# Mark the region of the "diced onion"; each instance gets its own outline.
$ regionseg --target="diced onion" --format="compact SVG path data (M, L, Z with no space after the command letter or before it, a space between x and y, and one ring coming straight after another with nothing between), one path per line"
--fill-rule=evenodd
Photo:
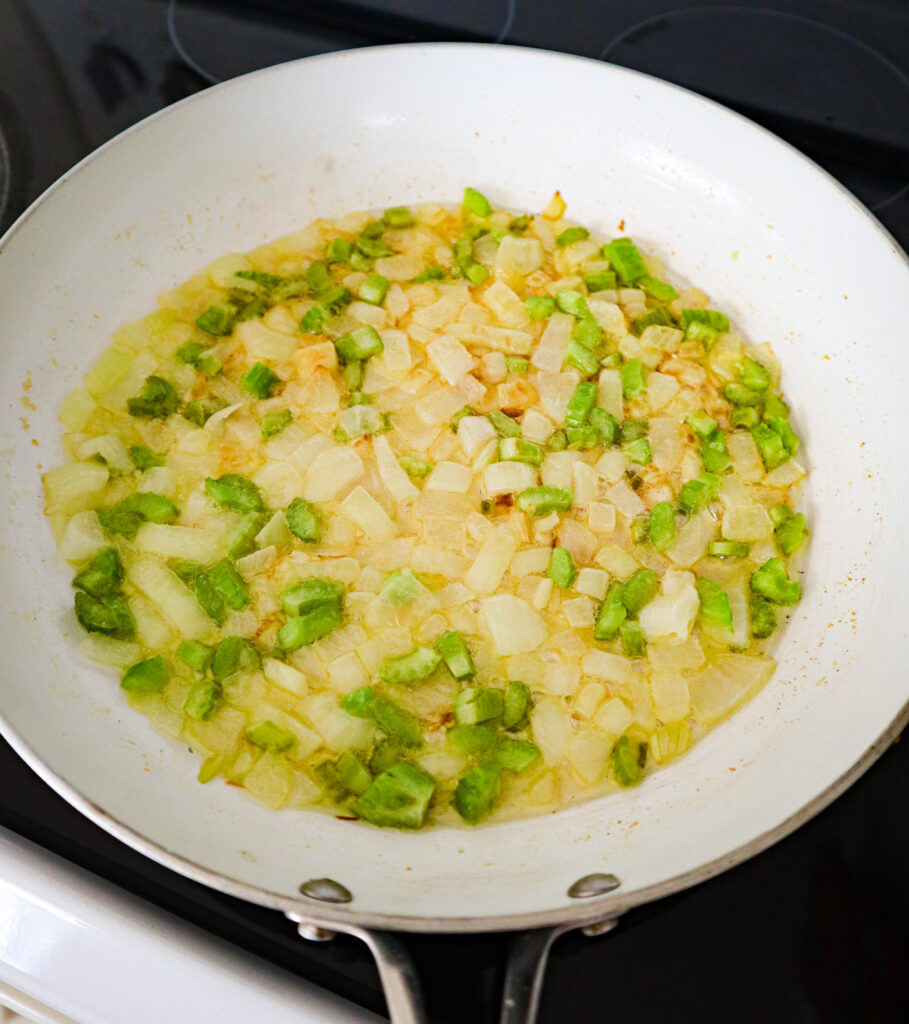
M484 598L481 604L481 616L489 632L498 655L505 656L535 650L545 642L549 633L543 620L527 602L513 595L502 594Z

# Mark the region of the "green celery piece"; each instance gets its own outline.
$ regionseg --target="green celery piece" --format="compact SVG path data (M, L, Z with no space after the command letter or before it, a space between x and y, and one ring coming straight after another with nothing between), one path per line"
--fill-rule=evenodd
M704 349L709 352L714 344L719 333L716 329L707 324L696 321L691 321L685 328L685 339L691 341L699 341Z
M630 285L647 274L647 268L638 250L631 240L626 238L619 238L603 246L603 253L617 273L623 284Z
M435 791L436 782L430 774L406 762L400 762L376 777L367 789L353 804L353 810L362 819L376 826L413 830L421 828L426 821L430 802Z
M354 243L358 252L368 259L375 259L393 255L393 250L385 242L378 238L371 238L361 233L356 239Z
M549 451L562 451L566 449L569 443L566 431L560 429L555 431L549 438L546 443L546 449Z
M656 595L659 589L659 581L656 573L649 569L640 569L631 576L622 586L621 599L624 606L630 616L637 616L640 612Z
M733 629L733 619L731 607L728 596L716 582L699 576L696 580L696 587L700 602L700 614L705 620L719 625L730 631Z
M138 514L142 520L162 524L170 523L178 517L180 511L165 496L149 492L138 492L125 498L120 504L119 508L125 512Z
M610 586L597 614L594 630L595 640L606 641L614 639L622 622L627 618L627 611L623 599L623 585L614 581Z
M733 427L744 427L750 430L760 422L761 416L757 408L746 406L739 406L732 409L730 419Z
M511 373L524 374L529 372L530 365L529 360L523 357L513 356L506 356L506 372Z
M367 719L373 717L374 705L376 699L374 690L372 686L367 685L347 694L342 701L342 707L345 712L355 717Z
M706 309L683 309L681 312L683 325L687 328L691 324L696 322L707 326L719 333L724 333L730 331L730 322L726 315L718 311Z
M188 694L183 706L184 713L189 717L195 720L207 720L215 710L220 700L222 692L219 684L213 680L202 679L195 682Z
M368 763L368 767L373 776L380 774L400 762L406 759L406 747L398 738L386 737L378 742L372 752Z
M471 678L477 673L468 647L461 633L457 631L450 631L437 638L435 643L436 648L453 677L459 680Z
M402 469L410 476L418 479L426 477L431 473L433 468L432 464L405 455L400 457L398 461Z
M440 664L441 658L439 654L431 648L423 646L418 646L406 654L387 658L381 664L378 671L379 678L386 683L400 685L412 685L421 681L431 675Z
M509 225L509 231L517 233L523 233L530 226L533 221L533 216L529 214L523 214L514 218Z
M270 720L264 720L245 727L244 734L249 742L264 750L276 753L283 753L294 747L296 743L296 737L290 732L280 727Z
M623 363L623 358L620 352L616 351L608 354L600 360L600 365L605 368L615 369L621 367Z
M107 547L97 553L87 567L75 576L72 582L73 586L84 591L95 598L102 598L116 594L121 588L124 577L124 571L118 554L115 548Z
M493 409L487 414L487 418L501 438L519 438L521 435L521 429L519 424L513 419L499 409Z
M188 584L192 584L198 576L205 572L205 567L201 564L190 560L182 559L175 559L168 563L169 567L180 580Z
M492 207L487 198L480 192L468 186L464 191L463 204L466 209L477 217L485 218L492 213Z
M624 654L630 658L640 658L644 656L646 646L641 626L637 620L626 620L619 626L619 636Z
M471 405L466 405L453 416L449 424L449 428L453 433L457 433L457 430L460 420L468 416L473 416L477 414Z
M354 360L343 365L343 374L345 382L348 386L352 394L359 391L362 386L364 378L363 363L359 360Z
M500 738L496 746L494 753L496 763L503 769L515 772L521 772L535 764L540 758L540 752L537 746L529 741L506 738Z
M789 556L803 545L807 535L805 516L801 512L791 515L775 528L776 541L784 555Z
M568 365L576 369L585 377L592 376L599 368L599 362L595 353L582 343L574 339L570 339L565 351L564 361Z
M282 592L280 596L280 603L283 611L290 617L300 616L326 605L341 606L345 590L343 584L337 581L312 577L300 581Z
M302 615L291 618L279 629L277 637L279 646L285 651L290 652L312 643L328 634L341 624L341 612L339 606L326 604Z
M182 415L185 419L199 427L203 427L209 418L217 412L226 407L227 402L217 397L205 397L192 400L186 403L182 411Z
M638 317L632 319L632 329L636 335L641 335L646 328L652 325L673 327L676 322L671 313L665 306L657 306L657 307Z
M623 451L631 462L640 465L649 465L652 460L652 453L650 445L646 438L641 438L636 440L624 443L622 446Z
M442 268L438 266L431 266L412 279L410 283L423 283L440 280L444 279L444 272Z
M280 409L266 415L263 418L260 425L260 431L261 437L265 440L271 439L285 430L293 422L293 416L289 409Z
M762 364L750 358L744 358L739 368L740 377L745 387L763 394L771 384L770 374Z
M696 412L692 413L685 419L685 423L690 427L700 440L707 440L718 427L717 421L711 417L703 410L699 410Z
M268 306L268 302L262 297L254 297L248 301L244 302L238 311L236 319L238 323L244 322L252 319L261 318L267 312ZM220 362L217 367L220 369Z
M292 533L304 542L311 543L318 542L321 534L320 520L317 515L305 500L298 497L293 500L286 511L285 516L288 526Z
M760 404L763 397L761 393L751 390L744 385L738 382L728 382L723 389L723 396L729 403L735 406L756 406Z
M369 787L372 781L372 776L360 759L353 751L347 750L340 755L336 763L337 774L340 782L348 791L358 796L365 792Z
M465 275L472 285L478 287L486 281L490 273L486 267L478 263L473 263L467 270Z
M516 731L522 729L526 725L530 711L533 705L530 689L522 681L512 680L507 683L504 694L504 707L502 723L502 727L509 731Z
M177 348L176 357L181 363L197 366L200 359L209 349L204 345L197 342L187 342Z
M601 272L584 274L583 278L585 285L590 293L594 293L606 290L615 290L617 284L615 271L603 271Z
M748 556L750 549L749 544L745 542L729 541L716 541L708 543L707 553L709 557L722 558L742 558Z
M581 225L564 229L556 238L556 245L560 248L564 248L578 241L589 239L589 230Z
M370 222L361 230L361 236L372 239L380 238L387 226L384 220L377 219Z
M480 754L492 749L496 743L498 734L494 727L484 724L474 724L470 725L456 725L446 731L449 740L456 748L469 755Z
M775 630L777 626L776 613L772 603L765 598L758 595L752 595L750 602L751 624L751 633L754 638L761 639L769 637Z
M650 523L649 518L645 517L637 517L632 520L630 524L630 528L633 544L644 544L649 538Z
M455 243L453 247L453 254L455 262L462 275L465 275L469 269L473 264L473 246L470 237L461 237Z
M139 444L135 444L130 446L130 454L134 463L139 470L144 472L151 468L162 466L166 465L166 459L164 455L155 453L144 445Z
M604 338L604 332L593 315L578 317L572 330L571 339L593 351L599 350Z
M124 600L118 595L111 595L101 598L96 598L82 591L78 591L74 598L76 616L81 625L89 632L97 632L120 639L132 639L135 635L135 621Z
M225 537L225 544L228 555L233 559L238 559L252 552L255 548L254 538L264 526L267 519L265 513L251 512L243 515L241 519L227 530Z
M127 408L130 415L138 418L157 419L165 419L177 410L179 403L179 397L173 386L166 380L154 374L146 378L144 388L140 395L127 401Z
M306 274L307 282L313 293L320 295L332 287L334 283L328 268L327 264L323 259L312 263L307 269Z
M553 298L546 296L530 296L524 299L524 307L530 319L535 320L545 319L551 316L555 310L556 304Z
M233 511L242 512L262 512L266 510L258 488L253 482L246 478L237 474L226 474L218 478L206 478L205 483L206 491L219 507Z
M143 520L138 513L125 510L120 506L96 509L96 513L103 529L112 534L121 534L130 538L134 537Z
M243 280L249 281L257 285L261 288L269 292L273 291L281 282L281 278L275 275L265 272L253 270L242 270L235 272L234 276Z
M303 333L318 333L326 318L327 314L325 309L319 305L314 305L305 313L300 322L300 328Z
M406 206L399 206L386 209L383 218L384 223L389 227L396 228L404 228L412 226L415 221L411 212Z
M596 430L599 444L607 447L614 444L619 432L619 424L612 414L598 407L594 407L589 414L587 424Z
M756 444L765 468L769 471L785 463L790 457L790 452L786 449L783 438L767 424L759 423L750 430Z
M611 758L614 777L619 785L623 787L630 787L639 783L642 777L647 755L647 744L633 741L626 733L618 741L613 749Z
M597 383L585 381L578 384L570 398L566 407L565 420L567 426L580 426L584 424L596 403L597 393Z
M372 270L373 262L356 247L350 259L350 267L352 271L366 273Z
M777 417L769 421L769 425L774 432L778 434L782 441L785 449L790 456L796 455L799 447L800 439L791 426L788 420L781 417Z
M570 447L575 450L587 450L602 444L599 432L592 424L584 424L583 426L566 428L565 433Z
M325 310L329 314L340 312L343 308L351 302L352 298L351 294L347 288L342 286L335 286L320 294L320 304Z
M256 398L263 399L270 397L277 385L281 382L281 378L270 369L260 362L256 362L242 377L240 381L241 387Z
M667 302L678 298L678 293L674 287L668 283L653 277L645 274L636 281L636 286L655 299L660 302Z
M698 512L714 499L722 484L722 478L715 474L705 472L685 483L679 491L678 500L678 508L687 515L692 515Z
M547 574L556 586L562 589L570 588L576 577L576 570L570 552L564 547L555 547L552 551L548 567Z
M121 688L129 692L146 694L160 692L166 685L170 676L169 667L162 656L153 656L131 666L123 675L120 684Z
M321 786L325 795L332 804L339 805L343 804L348 800L350 793L339 778L336 761L326 760L314 767L313 773Z
M226 336L231 334L235 324L237 311L236 307L230 304L213 304L208 307L195 321L197 327L209 334L216 336Z
M220 641L214 651L211 668L214 679L219 683L238 672L254 669L259 666L259 656L253 644L248 639L235 636L227 636Z
M391 604L398 606L409 604L417 598L424 589L410 569L393 571L387 578L380 592L380 596Z
M763 418L767 421L771 421L779 417L785 419L789 418L790 412L788 405L777 395L772 394L765 396L764 411Z
M647 420L635 419L628 419L621 424L619 430L619 439L623 444L641 439L646 437L649 431L649 423Z
M200 606L210 618L219 625L223 624L227 612L225 602L222 596L211 582L207 571L201 571L192 580L195 597Z
M473 767L460 779L455 792L454 803L457 812L466 823L473 825L477 824L490 814L500 793L500 766L493 764Z
M366 281L361 284L358 290L358 296L361 300L374 305L381 305L385 298L390 285L389 279L377 273L371 273L368 277Z
M353 244L348 240L341 238L336 238L331 240L326 248L325 257L326 264L341 263L349 263L353 252Z
M643 372L643 366L640 359L629 359L621 366L621 378L623 394L626 399L633 400L642 396L646 391L646 387Z
M176 657L196 673L203 673L209 666L213 652L209 646L190 640L182 640L176 651Z
M504 437L499 442L498 448L499 460L520 462L536 466L541 465L544 453L543 448L538 444L519 437Z
M375 328L371 326L364 326L334 340L339 360L343 363L355 361L361 361L382 353L384 348L381 338Z
M573 495L572 491L567 489L548 486L540 486L525 489L516 496L516 504L520 510L534 517L540 517L553 512L561 512L568 511L571 506Z
M789 579L784 564L778 557L770 558L752 574L750 582L751 590L756 594L765 598L775 604L790 606L798 603L801 597L801 587L798 582Z
M677 533L675 517L676 513L673 504L667 500L655 505L651 510L649 517L649 527L648 532L650 540L655 550L662 552L666 550L675 539Z
M585 298L582 293L571 289L564 289L557 292L555 299L556 305L561 311L577 317L590 317L591 315Z
M248 588L229 560L225 559L213 566L206 574L210 584L228 606L235 610L242 610L250 604L250 598Z
M488 688L474 687L461 690L457 695L454 708L455 722L459 726L476 724L498 718L504 713L504 699L502 690Z
M378 727L389 737L410 748L418 748L423 744L422 729L419 721L416 717L393 702L383 697L376 696L373 701L372 708L372 715Z
M732 461L727 448L725 437L721 429L717 427L706 440L701 443L700 453L705 470L710 473L721 474L730 466Z

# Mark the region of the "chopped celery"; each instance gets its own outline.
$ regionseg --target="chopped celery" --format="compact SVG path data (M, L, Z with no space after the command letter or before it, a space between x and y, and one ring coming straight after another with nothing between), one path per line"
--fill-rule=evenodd
M410 569L393 571L387 578L380 593L383 599L394 605L400 606L411 603L425 591Z
M390 684L407 685L412 685L421 681L431 675L440 664L441 658L439 654L431 648L423 646L418 646L407 654L386 658L379 667L378 674L382 681Z
M182 640L176 651L177 658L194 671L202 674L209 666L212 655L212 649L208 646L192 640Z
M202 679L195 682L188 694L183 706L184 713L189 717L195 720L207 720L215 710L221 698L221 686L213 680Z
M626 733L618 741L613 749L611 760L614 776L618 784L623 787L633 786L640 782L642 777L647 755L647 743L635 742Z
M209 418L217 412L226 407L227 402L217 397L205 397L192 400L186 403L182 411L183 417L199 427L203 427Z
M151 492L138 492L123 499L119 507L127 513L135 513L144 521L163 524L170 523L178 517L179 511L168 498Z
M217 682L221 682L238 672L257 668L259 664L259 655L251 641L238 636L227 636L220 641L214 651L211 668L213 677Z
M501 438L517 438L521 436L521 429L519 424L513 419L499 409L493 409L487 414L487 418Z
M733 629L733 618L729 598L719 585L713 581L699 576L696 580L696 587L700 603L700 614L706 620L719 625L730 631Z
M624 443L622 446L623 451L631 462L640 465L649 465L652 460L652 453L650 445L646 438L641 438L636 440Z
M699 410L686 417L685 422L702 441L708 439L718 427L717 421L711 417L703 410Z
M492 749L497 741L498 733L494 727L484 724L458 725L447 729L447 738L456 748L469 755L480 754Z
M723 389L723 395L730 404L737 406L758 406L762 400L762 393L747 388L744 384L737 382L728 382Z
M513 218L509 225L509 231L516 233L523 233L530 226L533 221L532 215L528 214L523 214Z
M170 674L167 664L162 656L154 656L130 666L122 677L120 685L122 689L135 693L156 693L161 691L167 684Z
M613 415L602 408L594 407L588 415L587 425L593 427L597 434L598 443L607 447L614 444L619 432L619 424Z
M522 729L526 725L530 711L533 705L530 689L522 681L512 680L507 683L504 694L504 705L502 727L509 731L516 731Z
M337 313L351 301L351 295L348 289L342 286L335 286L320 294L320 305L328 313Z
M404 206L398 206L386 209L383 218L384 223L390 227L395 228L405 228L414 225L414 219L410 210Z
M372 781L372 776L360 759L352 750L346 750L339 757L336 763L336 768L338 777L343 786L350 792L358 796L365 792L368 788Z
M119 592L124 578L124 571L118 554L115 548L109 547L103 549L96 554L88 566L74 577L72 585L96 598L101 598L113 595Z
M634 544L643 544L649 539L650 527L649 517L635 517L630 524L630 529L632 540Z
M662 552L668 548L674 540L677 532L675 518L675 509L672 503L668 501L658 502L651 510L648 521L649 525L648 535L655 550Z
M610 262L624 284L628 285L633 283L647 274L647 268L638 250L631 240L626 238L618 238L603 246L603 253Z
M642 396L646 391L641 360L635 358L627 360L621 367L621 378L623 394L626 399L633 400Z
M248 588L242 578L236 571L230 561L225 559L215 565L206 572L209 583L227 605L235 610L242 610L250 604L250 598Z
M528 296L524 301L525 309L529 317L533 320L545 319L551 316L555 309L555 300L547 296Z
M326 248L325 257L325 262L329 264L338 263L349 263L353 252L353 245L350 241L340 238L336 238L331 240Z
M530 364L526 358L516 356L506 356L506 371L510 373L526 374L529 370Z
M219 507L237 512L264 512L265 508L259 490L253 482L246 478L237 474L226 474L218 478L206 477L205 484L206 491Z
M748 406L740 406L732 409L730 419L733 427L743 427L750 430L758 424L761 418L758 409Z
M745 542L733 541L713 541L708 544L707 551L708 556L718 558L742 558L748 556L750 549L749 544Z
M143 472L154 467L164 466L166 462L166 458L164 455L155 453L144 445L138 444L130 445L130 453L132 460L138 469Z
M455 791L454 804L457 811L463 820L469 824L477 824L490 814L500 793L500 769L498 765L489 764L473 768L461 778Z
M478 217L484 218L488 216L492 213L492 209L491 205L486 197L478 191L468 186L464 191L463 204L466 209Z
M641 335L646 328L653 325L662 326L674 326L676 322L671 313L665 306L657 306L657 307L638 317L632 319L632 328L635 334Z
M260 433L262 438L266 440L273 438L279 434L290 425L293 420L293 416L289 409L281 409L268 414L262 419L260 426Z
M584 424L583 426L571 427L566 428L565 432L569 445L572 449L583 450L587 450L596 446L602 444L599 432L592 424Z
M571 339L592 350L597 350L601 346L604 336L603 330L592 315L577 318L572 331Z
M636 280L636 286L655 299L660 302L668 302L678 298L678 293L674 287L666 282L646 274Z
M263 513L257 512L251 512L243 515L241 519L230 527L225 534L225 544L228 555L235 560L252 552L255 548L254 538L260 531L265 524L267 516Z
M589 236L589 230L581 226L577 226L564 229L555 239L557 247L564 248L577 241L586 240Z
M444 272L442 268L438 266L431 266L412 279L411 282L417 284L440 280L444 279Z
M361 284L358 290L358 296L361 300L374 305L381 305L385 298L390 285L389 279L377 273L371 273L368 277L366 281Z
M241 387L256 398L263 399L270 397L276 387L281 381L277 374L260 362L256 362L242 377L240 381Z
M364 686L347 694L342 701L342 707L345 712L357 718L372 718L374 713L375 693L372 686Z
M769 471L785 463L790 457L790 452L786 449L783 439L780 434L764 423L759 423L750 430L756 444L764 466Z
M807 530L805 518L802 513L793 514L784 506L777 506L769 512L774 520L776 541L784 555L788 556L801 547L807 537ZM778 510L782 510L786 514L782 517Z
M549 486L530 487L517 494L516 503L519 509L534 517L544 516L552 512L562 512L570 509L573 496L572 491L567 489Z
M710 434L701 444L700 452L704 468L708 473L721 474L730 466L732 461L728 451L724 434L718 426Z
M365 791L353 804L353 810L360 818L377 826L404 829L419 829L425 822L436 784L432 776L416 766L402 761L376 777Z
M291 532L300 539L308 543L318 542L320 535L320 522L318 516L304 499L297 497L292 501L285 514L286 521Z
M599 368L599 362L595 353L579 341L571 339L566 347L564 360L566 364L575 368L585 377L592 376Z
M521 462L536 466L541 465L544 453L542 447L536 443L519 438L511 437L505 437L500 440L498 449L499 459L505 461Z
M781 417L776 417L769 421L769 426L781 439L786 452L791 456L797 455L800 439L791 426L788 420Z
M406 758L406 745L396 737L386 737L378 742L371 753L368 765L369 770L374 776L380 774Z
M764 639L770 636L775 630L777 626L776 613L772 603L767 599L758 595L752 595L750 600L751 632L752 636L757 639Z
M344 586L340 582L312 577L299 582L281 593L280 602L282 609L289 617L299 616L325 605L335 605L340 607L344 594Z
M406 455L400 457L398 461L401 467L409 476L420 479L425 477L432 473L433 465Z
M774 603L787 606L797 604L801 597L801 585L796 581L789 579L784 564L778 557L770 558L752 574L750 582L751 590L755 593Z
M656 573L649 569L641 569L636 572L621 586L621 600L629 615L636 616L657 594L659 587L659 581Z
M216 589L212 583L207 572L203 570L195 574L192 580L193 588L196 599L203 610L212 620L221 625L227 614L224 598Z
M407 747L416 748L422 745L422 731L419 720L413 715L388 699L376 696L372 704L372 716L378 726L388 737L396 740Z
M580 426L584 424L596 403L597 393L597 383L584 381L578 384L570 398L566 407L565 420L567 426Z
M127 401L127 408L130 415L138 418L159 419L164 419L176 411L179 405L179 398L173 386L166 380L156 375L152 375L146 378L144 388L140 395Z
M230 335L235 325L237 310L235 306L228 304L222 305L213 303L195 321L197 327L209 334L216 336L223 336Z
M352 393L359 391L363 384L364 376L363 363L359 360L353 360L343 365L343 375L345 382L350 389Z
M306 276L308 284L311 289L316 295L320 295L333 286L333 280L329 271L327 263L323 259L312 263L306 271Z
M722 478L715 474L705 472L685 483L679 491L678 504L679 510L688 515L693 515L699 511L715 498L722 484Z
M591 315L585 298L580 292L569 289L565 289L558 291L555 297L556 306L563 312L576 317L588 317Z
M626 620L619 626L619 636L624 654L630 658L638 658L643 657L645 650L645 642L642 629L638 621L634 620Z
M576 570L570 552L564 547L555 547L552 551L548 567L547 574L556 586L562 589L570 588L576 577Z
M252 282L268 292L273 291L281 282L281 278L275 275L265 272L253 270L239 270L233 275L238 278Z
M621 424L619 430L619 440L624 444L646 437L649 431L649 423L647 420L633 419L628 419Z
M546 443L546 449L549 451L562 451L566 449L569 443L566 431L561 429L554 432L549 438Z
M459 725L473 725L500 717L504 710L503 692L497 689L487 688L467 688L459 692L455 700L454 710L455 722Z
M740 366L739 371L743 385L750 390L764 394L771 382L770 374L762 364L749 358L744 358Z
M787 419L790 414L789 406L777 395L770 394L765 397L763 418L768 422L778 418L782 418Z
M523 771L537 762L540 758L540 752L537 746L529 741L506 738L500 738L496 745L494 753L496 762L501 768L515 772Z
M583 275L585 285L590 293L594 293L605 290L614 290L616 287L616 274L612 271L603 271L594 273L587 273Z
M76 616L81 625L89 632L97 632L121 639L132 639L135 634L135 623L132 615L122 598L117 595L111 595L100 598L96 598L82 591L75 593L74 603Z
M278 726L270 720L263 720L245 728L244 735L249 742L262 749L276 753L282 753L291 749L296 743L296 738L292 733Z
M393 250L382 239L368 237L364 232L356 238L354 243L358 252L368 259L375 259L393 255Z
M451 631L439 637L436 641L436 648L454 678L459 680L471 678L475 675L476 671L469 649L461 633L457 631Z
M320 305L314 305L305 313L300 322L300 328L303 333L318 333L326 318L327 314L326 310Z
M465 275L472 285L478 286L484 283L489 276L489 270L479 263L475 263L468 267Z
M719 333L724 333L730 331L730 322L726 315L718 311L706 309L681 309L682 321L686 328L691 324L696 322L707 326Z
M466 405L457 412L454 415L449 423L449 428L453 433L457 433L458 425L462 419L468 416L476 416L476 411L470 405Z
M284 651L291 652L316 641L331 632L341 624L341 611L337 604L324 604L305 614L291 618L279 629L277 636L278 644Z
M382 353L384 348L381 338L375 328L367 325L335 339L334 343L336 348L339 360L343 363L354 361L361 361Z
M595 640L606 641L614 639L622 623L627 618L627 610L624 603L622 583L613 582L610 586L597 614L594 631Z

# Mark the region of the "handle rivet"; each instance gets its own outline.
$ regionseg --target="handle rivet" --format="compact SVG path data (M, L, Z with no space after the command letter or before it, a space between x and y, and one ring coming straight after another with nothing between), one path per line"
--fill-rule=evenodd
M298 887L301 894L315 900L330 903L348 903L352 901L353 897L350 891L342 884L332 879L326 878L309 879Z
M567 895L572 898L589 898L603 895L614 890L620 886L621 882L613 873L592 873L579 879L571 885L567 891Z

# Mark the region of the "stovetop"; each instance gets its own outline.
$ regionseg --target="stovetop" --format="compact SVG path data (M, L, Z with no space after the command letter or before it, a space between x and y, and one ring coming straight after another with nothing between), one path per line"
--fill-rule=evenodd
M779 134L819 162L869 206L905 249L909 246L909 7L903 0L797 0L781 10L760 2L723 4L660 0L574 0L548 5L526 0L406 0L211 2L152 0L0 0L0 230L75 161L133 122L214 82L284 60L359 45L417 40L495 41L563 50L632 67L686 86L731 106ZM693 890L627 914L616 931L598 940L570 934L555 944L543 994L541 1022L622 1019L631 1013L666 1022L871 1022L909 1020L909 882L903 869L909 850L909 819L903 812L903 785L909 774L909 745L898 743L831 808L765 853ZM279 966L375 1011L385 1012L378 977L366 948L344 936L326 945L303 943L284 917L199 886L141 857L87 821L49 789L0 740L0 824L110 881ZM434 1024L494 1021L509 935L406 937L423 979Z

